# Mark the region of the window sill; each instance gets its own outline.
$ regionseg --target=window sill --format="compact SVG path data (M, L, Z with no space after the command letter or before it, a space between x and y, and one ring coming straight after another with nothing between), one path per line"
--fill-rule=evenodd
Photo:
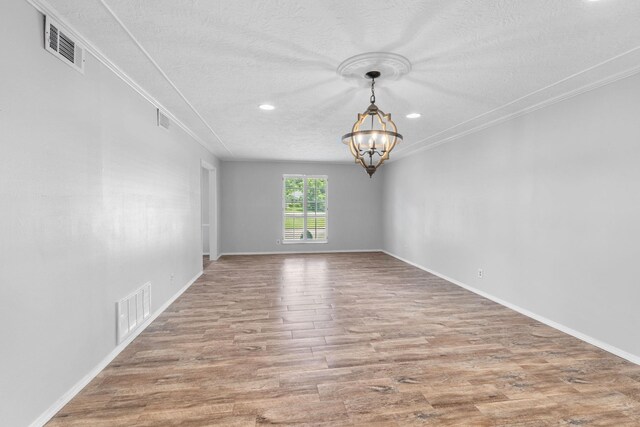
M329 240L287 240L289 241L282 240L281 244L285 245L298 244L327 244Z

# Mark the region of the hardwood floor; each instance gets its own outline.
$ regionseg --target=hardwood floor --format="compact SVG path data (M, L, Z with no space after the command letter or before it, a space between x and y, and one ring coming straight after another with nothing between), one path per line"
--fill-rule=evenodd
M208 264L204 275L149 327L50 422L49 426L116 426L214 425L247 426L272 424L328 426L363 425L555 426L559 425L640 426L640 367L539 323L384 254L362 254L338 254L224 257Z

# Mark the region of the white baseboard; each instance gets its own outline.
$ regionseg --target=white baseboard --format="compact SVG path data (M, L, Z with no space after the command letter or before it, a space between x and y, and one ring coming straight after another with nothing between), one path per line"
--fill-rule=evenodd
M231 252L221 253L218 258L222 256L254 255L270 255L293 254L312 254L335 253L343 253L384 252L383 250L379 249L359 249L355 250L331 250L309 251L283 251L261 252Z
M397 259L434 275L492 301L551 327L597 347L631 362L640 365L640 356L632 354L616 347L554 321L537 314L480 290L465 284L447 276L382 249L382 252Z
M72 399L120 353L150 324L163 312L199 278L204 273L201 271L193 278L171 298L160 307L126 339L116 347L97 365L61 397L49 408L30 424L30 427L41 427L46 423L61 409Z

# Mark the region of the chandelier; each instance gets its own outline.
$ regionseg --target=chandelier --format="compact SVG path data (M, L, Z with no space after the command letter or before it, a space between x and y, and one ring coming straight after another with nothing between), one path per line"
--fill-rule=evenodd
M357 163L361 165L371 177L375 172L389 157L390 153L398 143L404 139L397 131L397 127L391 119L391 114L386 114L375 105L375 80L382 74L378 71L368 71L364 77L371 79L371 89L370 104L363 113L359 113L350 133L345 134L342 138L342 142L348 146Z

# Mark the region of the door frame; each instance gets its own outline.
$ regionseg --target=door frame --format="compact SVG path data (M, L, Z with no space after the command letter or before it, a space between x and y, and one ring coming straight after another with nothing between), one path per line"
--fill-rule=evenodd
M217 168L204 160L201 160L201 168L208 170L208 186L209 192L208 196L209 226L209 259L212 261L219 259L218 240L218 223L217 200ZM204 242L201 236L201 251L204 246ZM200 225L200 229L202 229L202 219L201 217ZM200 176L202 182L202 172L200 169ZM200 188L202 192L202 183L201 181Z

